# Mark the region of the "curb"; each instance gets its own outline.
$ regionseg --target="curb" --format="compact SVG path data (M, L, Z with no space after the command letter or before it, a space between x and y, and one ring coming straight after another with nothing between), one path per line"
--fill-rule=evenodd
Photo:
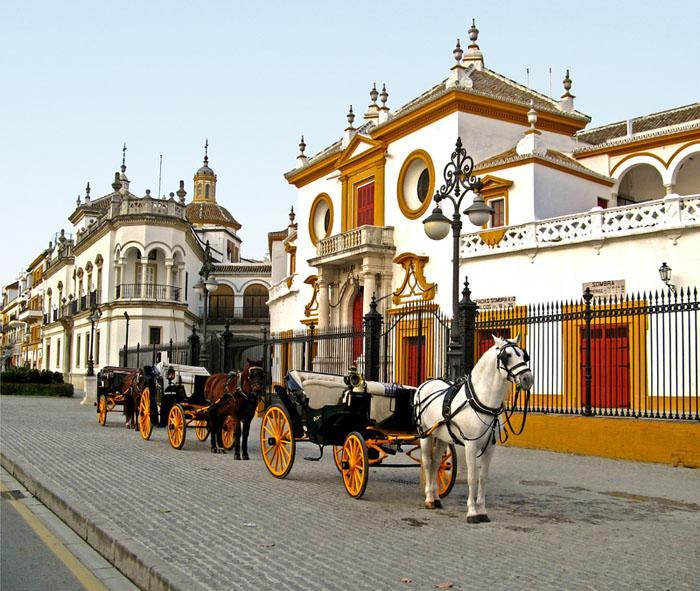
M8 472L87 543L143 591L184 591L209 589L200 583L173 568L170 564L156 555L137 540L129 536L99 513L78 508L82 505L75 497L63 490L48 477L38 475L37 471L27 463L23 466L9 458L4 452L0 451L0 464Z

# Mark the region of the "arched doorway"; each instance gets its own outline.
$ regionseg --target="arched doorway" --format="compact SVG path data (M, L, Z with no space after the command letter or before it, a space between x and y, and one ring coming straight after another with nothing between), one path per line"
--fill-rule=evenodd
M674 192L680 195L691 195L700 194L700 152L696 152L686 157L678 166L675 173L675 177Z
M231 286L224 284L219 284L219 286L214 294L209 297L209 312L208 317L210 320L223 322L234 319L234 292Z
M264 319L269 317L269 311L266 303L269 297L267 288L259 284L255 284L247 287L244 292L243 313L243 317L248 319Z
M663 198L665 194L665 190L661 175L655 167L649 164L643 163L634 166L626 171L620 181L617 193L617 205L621 206L644 202Z

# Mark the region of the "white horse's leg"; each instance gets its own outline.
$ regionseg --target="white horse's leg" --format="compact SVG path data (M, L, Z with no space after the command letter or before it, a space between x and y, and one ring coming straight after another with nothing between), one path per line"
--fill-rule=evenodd
M432 483L435 478L433 472L434 472L433 465L433 437L425 437L420 440L421 454L421 467L424 477L425 507L431 509L435 509L435 497L433 493L434 488Z
M432 494L436 508L442 508L442 504L439 496L438 487L438 474L441 463L442 457L446 448L447 443L440 439L436 438L434 441L434 445L432 451L432 476L433 474L432 483Z
M468 498L467 505L468 509L467 520L468 523L479 523L479 519L477 515L476 503L478 488L478 483L477 450L477 445L475 441L465 441L465 454L467 474L468 494Z
M478 491L476 503L476 511L480 522L490 522L485 507L485 501L486 483L488 476L492 455L496 448L496 444L489 444L480 459L480 464L478 483Z

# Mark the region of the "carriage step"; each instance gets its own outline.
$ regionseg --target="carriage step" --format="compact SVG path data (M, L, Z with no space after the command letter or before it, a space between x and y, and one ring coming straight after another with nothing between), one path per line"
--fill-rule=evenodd
M309 456L302 458L306 461L310 461L315 462L320 460L323 458L323 454L324 448L320 446L319 445L320 451L320 455L317 457L307 457Z

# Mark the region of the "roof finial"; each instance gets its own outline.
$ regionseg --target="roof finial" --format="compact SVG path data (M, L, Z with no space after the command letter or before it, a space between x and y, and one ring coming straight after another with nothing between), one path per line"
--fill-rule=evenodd
M306 148L306 144L304 138L302 134L301 139L301 140L299 144L299 148L300 152L299 157L304 157L305 155L304 153Z
M455 48L453 51L453 53L455 60L459 63L462 59L463 55L463 51L461 47L460 40L458 37Z
M207 165L208 165L208 138L206 138L205 143L205 147L204 164Z
M353 124L355 117L355 115L353 111L352 105L350 105L349 110L347 114L347 119L349 126L347 129L354 129Z
M534 100L531 99L530 104L530 109L527 114L527 118L530 125L530 130L535 132L535 127L538 118L538 114L534 107Z
M187 193L184 187L184 180L180 180L179 183L179 188L176 194L179 198L181 203L184 204L185 202L185 197Z
M382 101L382 105L381 109L384 110L388 110L388 107L386 105L387 100L389 95L386 88L386 84L384 83L383 83L382 90L379 96L381 103Z
M79 193L76 200L76 206L79 207L81 206L81 197Z
M88 181L85 189L86 195L86 199L89 199L91 189L89 181Z
M466 65L472 64L476 70L483 70L484 67L483 56L477 43L479 32L476 26L475 19L472 19L472 24L468 31L468 35L471 42L463 59Z
M294 211L293 206L291 206L289 216L290 224L294 224L296 215Z
M376 82L375 82L369 94L370 94L370 100L371 98L372 105L376 105L377 97L378 99L379 94L376 87Z
M122 186L122 184L119 177L119 173L115 172L114 182L112 183L112 187L115 192L119 191Z
M125 156L127 148L127 146L125 142L124 142L122 150L123 153L122 162L121 168L122 172L125 172L126 168L125 161Z
M477 28L475 23L475 19L473 17L472 21L472 25L468 31L470 41L475 46L478 39L479 30Z
M570 90L572 86L572 81L570 77L569 69L567 69L566 72L565 77L563 81L563 86L565 90L565 92L562 96L561 98L566 98L574 96L570 94Z

